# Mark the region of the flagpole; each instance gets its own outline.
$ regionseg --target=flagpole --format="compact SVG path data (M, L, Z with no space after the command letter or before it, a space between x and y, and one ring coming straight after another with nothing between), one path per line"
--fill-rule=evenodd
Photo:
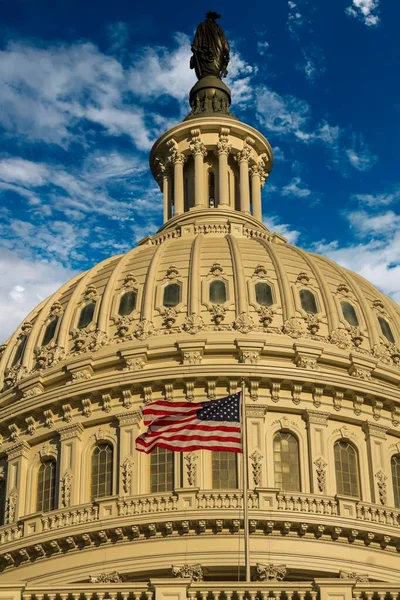
M245 378L242 379L241 400L242 424L242 439L243 451L242 455L243 459L242 469L243 481L243 496L244 518L244 541L246 582L250 582L250 560L249 537L248 503L248 455L247 432L247 422L245 404Z

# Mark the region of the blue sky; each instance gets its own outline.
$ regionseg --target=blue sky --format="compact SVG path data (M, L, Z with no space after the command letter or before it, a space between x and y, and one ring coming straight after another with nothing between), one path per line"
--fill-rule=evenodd
M400 46L399 41L400 3L396 0L305 0L253 1L250 6L219 0L213 6L184 2L152 2L52 0L19 0L3 2L0 36L0 340L7 338L32 307L72 276L108 256L126 251L145 235L161 225L161 195L148 170L148 152L157 136L188 113L187 95L195 80L189 68L190 44L195 28L208 9L219 11L233 51L227 82L233 93L232 111L242 120L260 129L268 138L275 152L275 166L263 193L264 223L301 247L324 254L362 274L400 302L400 178L399 174L400 104L399 94Z

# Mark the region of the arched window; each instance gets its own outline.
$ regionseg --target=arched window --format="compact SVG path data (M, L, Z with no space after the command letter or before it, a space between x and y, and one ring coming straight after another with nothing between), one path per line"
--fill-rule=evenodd
M360 497L359 473L357 452L353 446L348 442L344 440L335 442L334 448L335 470L336 475L337 493L349 496Z
M153 493L171 491L173 490L174 480L174 455L172 451L160 447L156 447L150 455L150 491Z
M215 176L214 172L210 171L208 174L208 191L209 203L209 207L213 207L216 206L215 197Z
M47 459L41 463L38 473L37 494L37 499L36 508L37 512L48 512L55 509L56 483L56 463L54 459Z
M309 313L316 314L318 313L318 311L314 294L310 290L302 289L300 291L300 297L301 305L304 310Z
M212 451L212 481L213 489L238 489L238 478L237 455L236 453L223 451Z
M273 304L272 291L271 286L264 282L258 282L255 284L256 302L262 306L270 306Z
M126 316L131 314L134 309L135 311L137 299L137 291L135 290L125 292L121 297L119 305L118 314L121 316Z
M24 336L20 341L18 345L13 359L12 366L14 366L18 364L21 360L26 346L28 337L25 334Z
M81 329L85 327L90 324L93 318L94 313L96 304L95 302L89 302L91 303L85 305L82 309L80 313L80 315L78 323L78 329Z
M289 491L300 491L300 478L299 455L299 447L297 439L293 434L284 431L280 431L274 435L273 441L274 463L274 481L275 487Z
M339 304L341 304L342 312L345 319L350 325L357 327L359 326L359 323L355 309L352 304L346 301L343 301Z
M163 305L166 307L174 307L178 305L181 301L181 285L177 283L172 283L167 285L164 289L163 298Z
M105 442L96 445L92 453L91 476L91 500L112 495L113 487L113 448L111 444Z
M393 484L394 499L395 507L400 508L400 454L394 455L391 459L392 482Z
M210 283L209 292L209 298L211 303L216 304L222 304L226 302L227 298L226 286L224 281L219 280L215 280Z
M44 333L41 345L45 346L51 342L53 340L55 333L59 317L56 316L51 319L47 325Z
M389 342L394 344L395 340L389 324L383 317L379 316L378 315L378 319L380 327L382 333Z

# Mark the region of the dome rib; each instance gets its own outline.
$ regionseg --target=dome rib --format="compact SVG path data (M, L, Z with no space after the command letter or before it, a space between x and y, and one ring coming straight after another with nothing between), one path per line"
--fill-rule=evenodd
M282 314L283 322L292 317L295 316L295 309L290 287L289 280L281 259L276 250L272 245L272 244L262 239L256 238L256 241L260 243L265 249L269 255L275 270L278 276L278 282L282 307Z
M310 259L309 255L303 250L292 245L290 245L291 249L295 251L298 255L302 257L304 261L309 267L316 279L323 298L329 331L335 330L339 326L339 321L337 313L337 309L330 290L325 278L315 261Z
M141 320L145 320L152 321L152 309L154 302L154 295L156 284L156 276L162 255L171 244L172 240L170 239L164 241L162 244L158 245L152 257L145 281L143 291L141 313Z
M353 290L355 295L356 296L363 314L371 348L376 344L379 343L379 338L377 330L377 326L374 321L371 309L369 307L358 285L358 284L352 276L351 272L323 256L312 254L312 256L318 256L318 258L334 267L334 268L346 281Z
M237 239L232 234L228 234L226 237L229 247L231 256L233 271L233 275L235 294L235 306L237 315L248 312L248 306L247 291L245 275L242 259Z
M188 315L195 313L200 314L200 294L201 278L200 263L202 243L204 238L203 234L198 234L195 238L192 244L190 256L189 269L188 303Z

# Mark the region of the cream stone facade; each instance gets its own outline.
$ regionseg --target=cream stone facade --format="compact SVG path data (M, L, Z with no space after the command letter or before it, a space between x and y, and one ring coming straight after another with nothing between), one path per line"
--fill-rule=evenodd
M164 197L164 225L123 256L111 257L70 281L33 311L1 349L0 372L1 495L0 560L0 600L139 599L254 598L345 600L397 598L400 590L400 394L400 307L364 279L325 258L299 249L262 225L261 190L274 164L271 147L262 134L225 112L196 113L199 103L191 116L161 136L153 146L149 163ZM248 442L250 556L253 583L238 582L238 564L243 569L243 501L240 458L234 467L236 484L224 490L217 486L212 452L174 453L168 476L164 462L152 467L151 457L135 451L135 438L144 431L140 407L157 399L197 402L225 396L237 391L245 377ZM106 465L107 479L98 478L99 497L93 497L94 464ZM341 461L347 452L354 470L344 475ZM291 443L293 464L278 452ZM282 484L291 469L296 473L288 489ZM166 488L154 493L154 484ZM45 487L56 481L54 491Z

